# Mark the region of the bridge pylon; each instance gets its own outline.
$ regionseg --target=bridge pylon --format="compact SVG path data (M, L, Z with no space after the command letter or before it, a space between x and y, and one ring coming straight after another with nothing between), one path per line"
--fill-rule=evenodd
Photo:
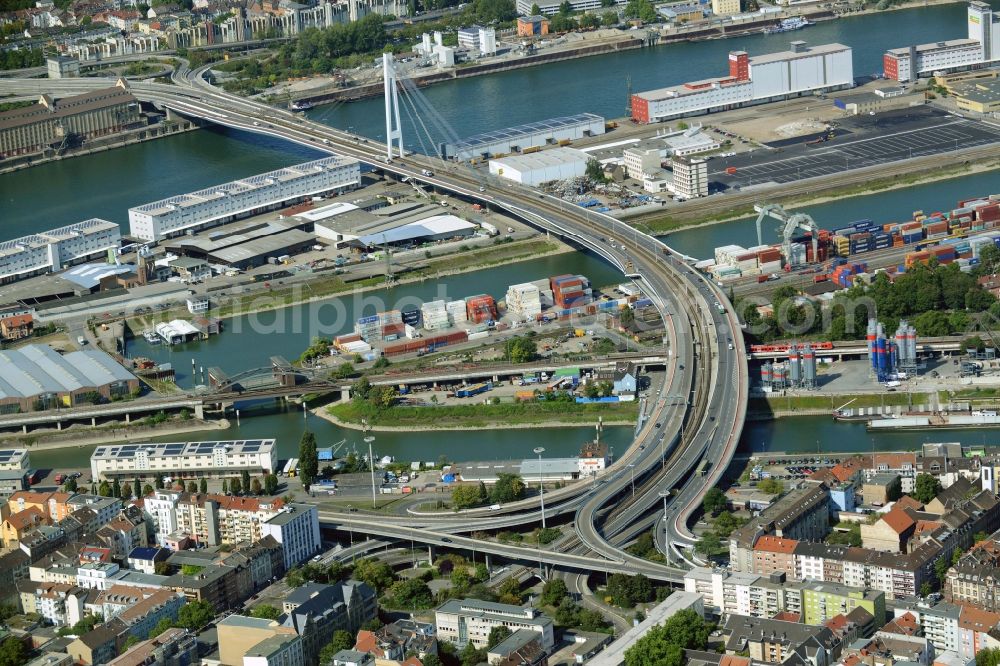
M391 160L393 156L393 140L398 141L399 158L404 156L403 138L400 120L399 103L397 93L397 74L395 70L393 53L383 53L383 60L384 92L385 110L387 159Z

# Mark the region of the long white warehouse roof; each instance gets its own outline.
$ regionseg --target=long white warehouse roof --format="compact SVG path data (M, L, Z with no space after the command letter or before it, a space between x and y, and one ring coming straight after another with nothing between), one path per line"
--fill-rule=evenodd
M522 172L537 169L542 169L569 163L580 162L586 162L589 158L587 154L577 149L564 147L560 147L525 155L515 155L494 159L489 161Z
M27 398L46 393L57 393L74 391L82 388L97 387L117 381L132 381L136 377L105 353L98 350L88 350L72 352L64 355L60 354L47 345L28 345L19 349L0 351L0 398Z
M416 222L373 234L362 236L357 240L364 245L375 245L383 243L397 243L402 241L463 231L475 228L473 224L453 215L448 214L435 216Z

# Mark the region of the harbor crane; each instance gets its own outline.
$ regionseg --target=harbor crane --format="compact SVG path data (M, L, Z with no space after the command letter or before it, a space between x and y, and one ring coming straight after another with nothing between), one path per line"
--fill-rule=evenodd
M797 229L811 232L812 254L814 261L818 260L818 244L819 228L815 221L808 214L800 213L789 213L779 204L755 204L754 209L758 214L756 221L757 241L758 245L763 245L762 234L762 223L765 217L770 217L782 223L782 251L789 265L793 264L791 252L791 243L793 235Z

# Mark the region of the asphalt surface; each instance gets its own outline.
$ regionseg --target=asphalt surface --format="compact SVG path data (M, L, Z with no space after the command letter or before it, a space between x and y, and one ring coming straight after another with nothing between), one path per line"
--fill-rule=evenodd
M596 523L608 510L616 508L634 473L639 477L662 475L661 456L668 456L666 438L677 439L685 410L675 408L677 397L692 404L688 430L669 455L664 481L645 485L641 495L617 516L617 526L631 525L660 502L660 490L677 489L668 522L673 544L694 542L686 523L702 494L714 484L725 465L714 466L706 477L694 478L689 474L703 455L725 463L731 457L742 428L745 405L746 366L739 327L729 308L721 312L714 303L726 300L718 290L669 253L669 249L655 238L639 234L619 221L512 184L480 180L457 167L412 154L383 167L380 147L341 131L266 106L217 91L201 79L201 71L181 68L174 73L175 86L136 82L131 89L137 97L234 128L271 135L322 150L360 159L401 176L407 176L500 208L599 255L642 286L668 322L676 366L648 411L651 417L641 429L635 443L598 488L584 491L585 503L576 515L579 540L604 558L490 543L449 534L446 525L435 521L435 529L420 528L379 517L323 512L323 522L344 529L445 547L476 549L530 562L535 559L571 569L640 572L659 580L679 580L682 570L635 558L609 542ZM464 518L465 528L492 529L514 520L524 523L536 518L530 509L525 515ZM80 90L84 81L42 82L47 89ZM31 91L32 82L0 82L0 91ZM438 170L434 177L424 176L422 167ZM708 395L696 396L696 381ZM577 483L567 495L579 494L582 489Z
M709 164L709 178L718 189L742 188L771 182L787 183L808 178L834 174L857 168L873 166L923 156L961 150L1000 142L1000 128L953 115L930 107L921 107L853 117L840 122L835 139L822 143L807 146L805 138L794 144L782 140L774 150L744 153L728 158L713 158ZM735 174L726 173L726 168L736 168Z

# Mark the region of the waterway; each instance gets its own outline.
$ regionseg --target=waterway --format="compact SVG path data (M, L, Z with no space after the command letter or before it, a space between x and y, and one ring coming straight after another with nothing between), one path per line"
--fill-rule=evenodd
M590 112L614 119L625 115L629 89L638 92L727 74L729 51L742 49L753 55L786 50L791 40L804 40L812 44L838 42L852 47L855 77L882 73L882 57L885 49L967 36L966 5L958 3L849 17L820 23L799 31L774 35L761 34L735 38L665 45L567 61L438 84L421 91L443 121L459 137L563 115ZM352 103L318 107L310 112L311 118L381 140L385 137L383 101L375 98ZM422 147L404 99L401 120L409 148L426 153L436 145L427 138ZM443 133L434 129L428 118L420 116L436 141L441 141Z
M533 456L533 448L544 445L546 457L562 457L578 455L582 445L595 437L593 429L586 427L566 428L493 430L466 432L452 431L382 432L376 433L373 448L376 459L389 454L402 461L437 461L441 455L452 461L519 459ZM240 427L236 426L234 416L230 429L190 433L150 439L150 441L215 441L228 439L273 438L277 440L280 459L296 457L300 438L306 428L314 432L321 447L332 446L346 439L339 455L356 450L367 455L367 445L363 443L360 431L341 428L312 414L303 415L301 409L295 406L281 411L269 403L258 407L241 409ZM32 466L40 469L87 467L93 446L31 452ZM631 443L633 428L624 426L605 426L601 439L620 454Z
M879 224L910 220L912 211L922 210L926 213L949 210L957 205L959 200L1000 192L1000 179L995 172L985 172L968 176L940 181L810 206L796 207L795 212L809 213L821 228L835 228L862 219L870 219ZM661 238L679 252L701 259L714 257L714 248L729 244L751 247L757 245L755 216L738 220L674 232ZM763 243L776 243L781 241L777 222L767 218L762 225Z
M848 18L815 26L792 34L671 45L572 61L436 85L423 92L459 137L559 115L588 111L611 117L621 116L625 108L628 76L635 91L718 75L725 70L727 51L741 48L755 54L784 49L792 38L817 43L837 41L853 46L856 74L880 71L882 51L889 47L965 36L965 5L957 4ZM53 163L0 177L0 239L7 239L95 217L107 218L124 226L131 206L315 158L310 150L237 131L209 129L86 157ZM352 297L330 300L342 306L317 304L233 320L226 333L205 343L173 348L150 348L141 340L129 351L174 363L182 386L192 385L191 360L202 366L217 365L230 372L263 365L275 353L295 358L313 336L343 333L357 315L381 306ZM487 443L490 457L522 458L541 442L552 455L572 455L592 434L587 428L479 432L475 433L380 433L375 442L380 455L433 460L442 454L456 461L482 457ZM904 218L914 209L936 210L949 207L960 198L996 191L996 176L982 174L806 208L824 227L866 217L881 222ZM745 450L806 451L871 450L873 439L860 424L836 424L828 417L801 417L746 425L742 446ZM601 261L578 252L485 270L440 281L450 299L483 292L499 296L508 284L564 272L584 273L596 284L610 284L618 279ZM219 439L229 437L277 437L283 457L293 455L304 426L316 431L325 446L346 438L350 446L360 440L355 432L342 430L322 419L266 410L245 410L241 427L184 436L190 439ZM715 246L728 243L754 244L753 221L744 221L671 234L668 241L692 256L708 257ZM312 111L314 118L376 138L384 135L381 102L372 100ZM429 281L374 293L388 305L442 296L437 282ZM32 453L37 466L86 465L89 448ZM873 438L877 449L916 448L933 436L911 433L881 433ZM963 431L942 436L969 444L990 443L992 432ZM622 445L630 439L630 428L609 428L605 434L610 443ZM765 239L776 238L769 226Z

